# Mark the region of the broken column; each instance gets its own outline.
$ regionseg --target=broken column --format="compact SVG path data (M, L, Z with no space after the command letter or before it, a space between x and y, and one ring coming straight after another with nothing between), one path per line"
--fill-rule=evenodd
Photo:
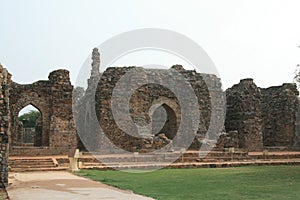
M262 124L261 101L261 95L260 90L255 84L252 79L245 79L240 81L240 83L235 85L231 88L227 89L226 93L227 103L227 110L225 123L226 131L238 131L239 145L240 148L244 148L250 150L258 150L262 149L263 145L262 132Z

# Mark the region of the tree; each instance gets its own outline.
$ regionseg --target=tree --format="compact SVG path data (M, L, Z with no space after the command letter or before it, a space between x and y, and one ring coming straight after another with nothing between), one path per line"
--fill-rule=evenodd
M298 64L296 69L294 73L294 81L296 84L298 89L300 89L300 65Z
M30 112L26 113L25 113L22 115L18 117L19 121L23 122L23 127L26 128L34 128L36 124L36 120L40 117L40 112L38 111L31 110Z
M294 81L296 84L299 91L300 89L300 64L297 64L296 71L295 69L294 76ZM300 48L300 46L297 47Z

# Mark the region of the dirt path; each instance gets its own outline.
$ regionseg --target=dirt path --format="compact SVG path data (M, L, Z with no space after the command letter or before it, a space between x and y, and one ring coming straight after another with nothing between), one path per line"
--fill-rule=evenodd
M102 200L106 199L113 200L128 200L126 199L135 200L151 200L151 198L146 197L134 194L130 191L126 191L122 190L97 182L81 177L72 174L67 172L31 172L29 173L15 173L10 175L12 184L7 188L8 194L11 200L80 200L87 200L85 199L94 200L100 199Z

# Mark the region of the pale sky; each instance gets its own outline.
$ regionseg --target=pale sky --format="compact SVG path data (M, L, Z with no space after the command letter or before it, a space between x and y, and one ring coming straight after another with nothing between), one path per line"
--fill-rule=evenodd
M13 80L19 83L31 83L37 80L46 79L50 71L61 68L68 69L71 73L71 79L74 84L80 68L92 49L115 35L135 29L144 28L157 28L168 29L183 34L198 43L207 53L215 64L221 77L225 89L237 83L243 78L253 78L256 84L261 87L268 87L274 85L280 85L285 82L292 82L293 76L296 66L300 61L300 5L300 0L210 0L204 1L194 0L181 1L171 0L72 0L11 0L0 0L0 63L13 74ZM159 60L157 56L153 56L153 61L149 60L149 64L156 63L170 66L178 64L178 60ZM137 65L146 64L128 58L115 63L121 66L126 65Z

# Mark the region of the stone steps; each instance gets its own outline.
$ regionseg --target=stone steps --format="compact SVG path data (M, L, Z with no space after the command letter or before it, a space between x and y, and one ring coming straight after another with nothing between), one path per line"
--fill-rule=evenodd
M49 149L49 147L39 147L21 146L12 146L9 153L10 156L47 156L58 155L62 155L69 151L62 147L61 148Z
M204 155L206 156L200 158L199 156L199 152L189 152L185 153L181 157L179 152L175 152L171 153L167 152L169 153L161 154L153 154L155 155L147 154L143 154L141 153L136 156L131 155L133 154L106 155L100 156L100 155L93 157L89 155L84 155L83 158L80 158L80 161L85 162L100 162L97 160L102 160L106 162L115 163L134 162L138 160L140 162L152 162L150 161L157 162L188 162L211 161L228 161L232 160L232 158L235 160L245 160L249 159L249 156L245 153L235 153L232 155L228 153L220 152L213 152L206 155L206 152Z
M193 151L195 152L186 152L182 157L177 158L180 154L177 152L162 154L149 155L141 154L136 155L130 154L121 154L99 155L94 156L90 155L84 155L79 159L80 165L84 169L107 169L111 168L120 169L129 169L134 168L144 169L155 168L165 166L176 168L211 167L228 167L233 166L256 165L275 165L279 163L284 164L300 164L300 152L268 152L266 156L266 152L251 152L247 153L241 152L234 153L232 156L227 152L210 152L202 158L199 157L199 152ZM67 170L69 165L69 159L65 154L60 156L28 157L9 157L9 164L11 171L42 171L63 170Z
M52 163L22 163L16 164L10 163L8 164L14 168L15 167L28 167L26 168L30 167L34 168L43 167L54 167L56 166Z
M50 167L34 168L26 168L20 167L22 168L15 168L14 167L13 172L26 172L41 171L61 171L66 170L69 168L67 167Z
M10 158L9 161L10 170L15 172L34 171L43 171L62 170L67 168L58 166L57 161L53 158L43 158L33 157L31 158Z

